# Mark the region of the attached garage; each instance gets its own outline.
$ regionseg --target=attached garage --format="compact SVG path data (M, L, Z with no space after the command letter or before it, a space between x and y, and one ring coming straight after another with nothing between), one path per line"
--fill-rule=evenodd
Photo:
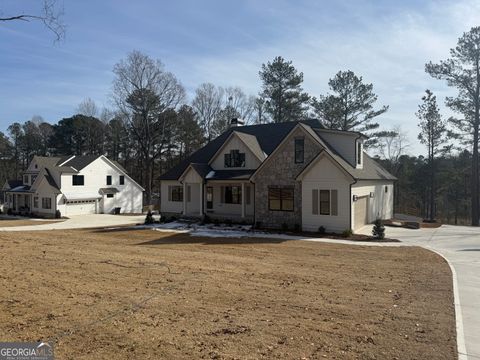
M367 224L368 224L368 204L369 198L368 196L364 196L362 197L358 197L356 202L355 200L354 205L354 230L358 229Z
M66 202L65 207L65 216L77 215L88 214L93 214L97 213L97 204L96 200L71 200Z
M100 212L99 206L99 202L102 197L98 194L81 194L67 193L63 194L61 202L62 202L62 206L59 206L62 216L67 216L87 214L95 214Z

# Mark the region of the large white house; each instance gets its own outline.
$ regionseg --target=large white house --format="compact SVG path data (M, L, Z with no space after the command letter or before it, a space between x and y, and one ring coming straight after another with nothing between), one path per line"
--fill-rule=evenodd
M125 169L119 164L102 155L97 156L34 157L24 174L21 183L7 182L4 186L4 210L11 209L12 213L29 214L50 217L58 215L57 210L64 216L100 213L113 213L117 210L122 213L141 213L142 211L144 189L127 174Z
M322 226L328 231L340 232L349 229L355 230L377 219L390 219L393 215L393 194L395 177L390 174L364 152L363 144L366 137L358 132L330 130L323 128L317 119L304 121L246 126L234 126L199 150L187 159L161 176L161 213L167 215L228 219L235 221L253 222L264 227L285 227L316 231Z

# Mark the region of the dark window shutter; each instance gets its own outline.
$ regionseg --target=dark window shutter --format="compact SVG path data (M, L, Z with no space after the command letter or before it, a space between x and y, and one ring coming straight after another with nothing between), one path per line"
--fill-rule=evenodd
M318 215L318 202L319 200L318 191L317 189L313 189L312 192L312 214L317 215Z
M189 184L187 187L187 202L191 202L191 187Z
M172 201L172 186L168 186L168 201Z
M331 190L331 215L337 216L338 214L338 191L336 190Z
M250 201L251 193L251 188L250 186L246 186L246 204L249 205L250 205L251 199Z
M223 186L221 186L221 192L220 203L225 203L225 187Z

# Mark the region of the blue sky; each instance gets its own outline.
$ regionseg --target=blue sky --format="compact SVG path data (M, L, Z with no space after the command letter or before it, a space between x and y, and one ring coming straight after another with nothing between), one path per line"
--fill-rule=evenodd
M379 105L390 105L390 110L378 120L385 129L399 124L407 131L411 142L411 153L424 152L416 139L417 129L415 111L425 88L433 89L443 106L443 98L454 93L442 81L431 79L424 71L424 64L429 60L436 61L448 57L448 52L462 33L480 24L480 1L467 0L453 1L334 1L239 0L235 1L191 0L162 1L86 0L64 0L66 30L66 40L54 45L52 35L39 24L21 22L0 24L0 132L13 121L23 122L38 114L51 123L72 115L78 104L86 97L94 99L99 106L112 107L109 98L113 76L112 67L131 50L139 50L162 61L182 82L190 99L196 87L204 81L224 86L241 86L248 94L257 94L260 87L258 72L262 64L281 54L304 73L304 89L316 96L328 91L327 81L339 70L350 69L374 85L374 89L379 96ZM34 12L39 0L0 0L0 10L5 16L19 11Z

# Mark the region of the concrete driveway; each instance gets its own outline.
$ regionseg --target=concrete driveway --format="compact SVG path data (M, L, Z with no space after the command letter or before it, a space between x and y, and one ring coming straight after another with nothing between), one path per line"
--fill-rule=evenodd
M80 215L74 216L64 221L56 223L42 224L40 221L38 225L32 225L9 227L0 227L0 231L30 231L53 230L80 229L90 228L119 226L122 225L143 224L146 215L119 215L97 214L89 214L87 215Z
M459 359L480 359L480 228L445 225L436 229L426 229L414 230L399 228L386 228L387 237L396 238L407 244L419 246L436 251L445 257L456 272L459 300L459 309L462 315L461 319L457 319L457 332L462 332L462 320L465 345L462 352L461 334L459 334ZM360 232L371 235L371 226L362 228ZM466 356L461 353L466 351Z

